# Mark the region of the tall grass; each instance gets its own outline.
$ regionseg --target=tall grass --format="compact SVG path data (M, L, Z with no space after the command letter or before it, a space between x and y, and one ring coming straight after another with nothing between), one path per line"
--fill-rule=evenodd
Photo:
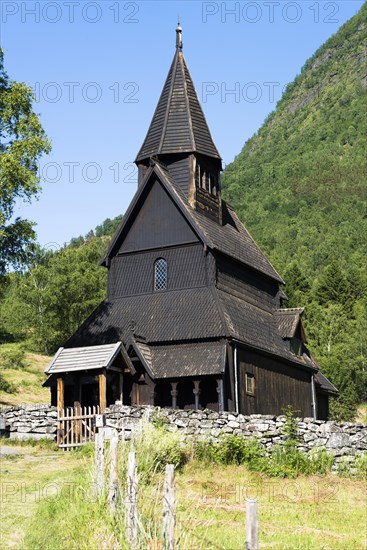
M119 446L118 468L121 491L118 498L117 513L111 516L107 500L107 492L99 499L93 498L93 445L88 445L77 451L81 462L72 479L72 483L63 486L55 497L40 501L31 529L26 536L24 549L63 550L104 549L113 550L129 548L125 535L124 504L128 454L131 449L136 451L139 482L138 506L139 510L137 550L161 550L162 500L162 490L165 464L173 463L178 473L188 464L190 468L208 470L215 465L238 465L270 477L295 477L301 474L312 475L324 475L331 471L332 457L324 451L305 454L298 450L290 437L283 446L275 447L269 455L257 440L245 440L242 436L224 435L215 442L208 439L194 440L177 431L173 433L163 426L153 426L148 424L130 442L125 442ZM177 525L176 532L177 548L205 548L205 542L198 541L190 530L190 519L195 520L196 509L194 505L185 515L184 524ZM366 467L367 459L360 459L359 470ZM108 480L109 461L107 444L106 476ZM346 469L342 474L347 475Z
M129 548L125 535L124 492L119 492L117 513L111 516L107 500L107 487L103 496L97 500L93 495L93 461L91 456L91 445L79 451L83 465L76 473L72 483L64 486L56 497L40 503L31 529L26 536L25 549L60 550L76 550L104 548L113 550ZM136 450L139 482L139 493L144 497L139 499L138 540L137 550L161 549L162 499L163 471L166 464L173 463L179 471L189 459L191 451L181 434L168 432L162 428L148 426L130 442L120 445L118 458L120 486L125 487L127 459L130 450ZM189 532L182 527L177 527L176 538L181 548L190 548L194 545ZM109 458L107 451L106 472L106 481L108 478ZM200 548L195 541L195 548Z

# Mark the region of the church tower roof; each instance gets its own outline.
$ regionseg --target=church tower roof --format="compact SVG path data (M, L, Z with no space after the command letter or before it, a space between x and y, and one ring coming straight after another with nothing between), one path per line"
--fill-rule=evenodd
M199 153L221 161L221 158L212 138L182 51L182 30L179 24L176 29L176 51L165 83L144 142L134 162L140 162L154 156L177 153Z

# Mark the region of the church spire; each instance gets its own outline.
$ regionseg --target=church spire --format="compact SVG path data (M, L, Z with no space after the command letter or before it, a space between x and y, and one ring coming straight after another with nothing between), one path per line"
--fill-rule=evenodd
M220 162L221 158L213 141L182 51L182 29L179 22L176 29L176 51L165 83L144 142L136 158L135 163L146 162L153 156L180 153L198 153L215 159Z

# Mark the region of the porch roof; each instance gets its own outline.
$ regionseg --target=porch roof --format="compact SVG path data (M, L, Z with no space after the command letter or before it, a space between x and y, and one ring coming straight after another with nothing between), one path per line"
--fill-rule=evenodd
M82 347L66 348L60 347L52 360L45 370L45 373L50 374L68 372L106 368L110 367L119 352L122 352L122 345L121 341L111 344Z
M225 372L226 356L226 344L224 340L199 342L184 343L169 345L151 345L135 340L133 345L139 356L144 366L153 379L172 378L176 378L209 375L221 375Z

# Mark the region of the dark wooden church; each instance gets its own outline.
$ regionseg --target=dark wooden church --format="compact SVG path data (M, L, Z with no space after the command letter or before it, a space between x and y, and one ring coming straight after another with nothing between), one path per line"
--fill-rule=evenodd
M306 347L306 338L301 319L303 308L283 309L283 280L256 244L231 207L221 197L221 158L211 136L182 51L182 32L179 26L176 30L176 52L144 142L135 160L138 167L138 189L101 263L108 271L107 297L57 353L46 371L53 401L61 408L73 404L106 406L119 400L126 404L147 404L183 408L205 408L246 413L281 414L284 407L291 404L301 415L324 419L328 417L328 398L338 390L323 376Z

